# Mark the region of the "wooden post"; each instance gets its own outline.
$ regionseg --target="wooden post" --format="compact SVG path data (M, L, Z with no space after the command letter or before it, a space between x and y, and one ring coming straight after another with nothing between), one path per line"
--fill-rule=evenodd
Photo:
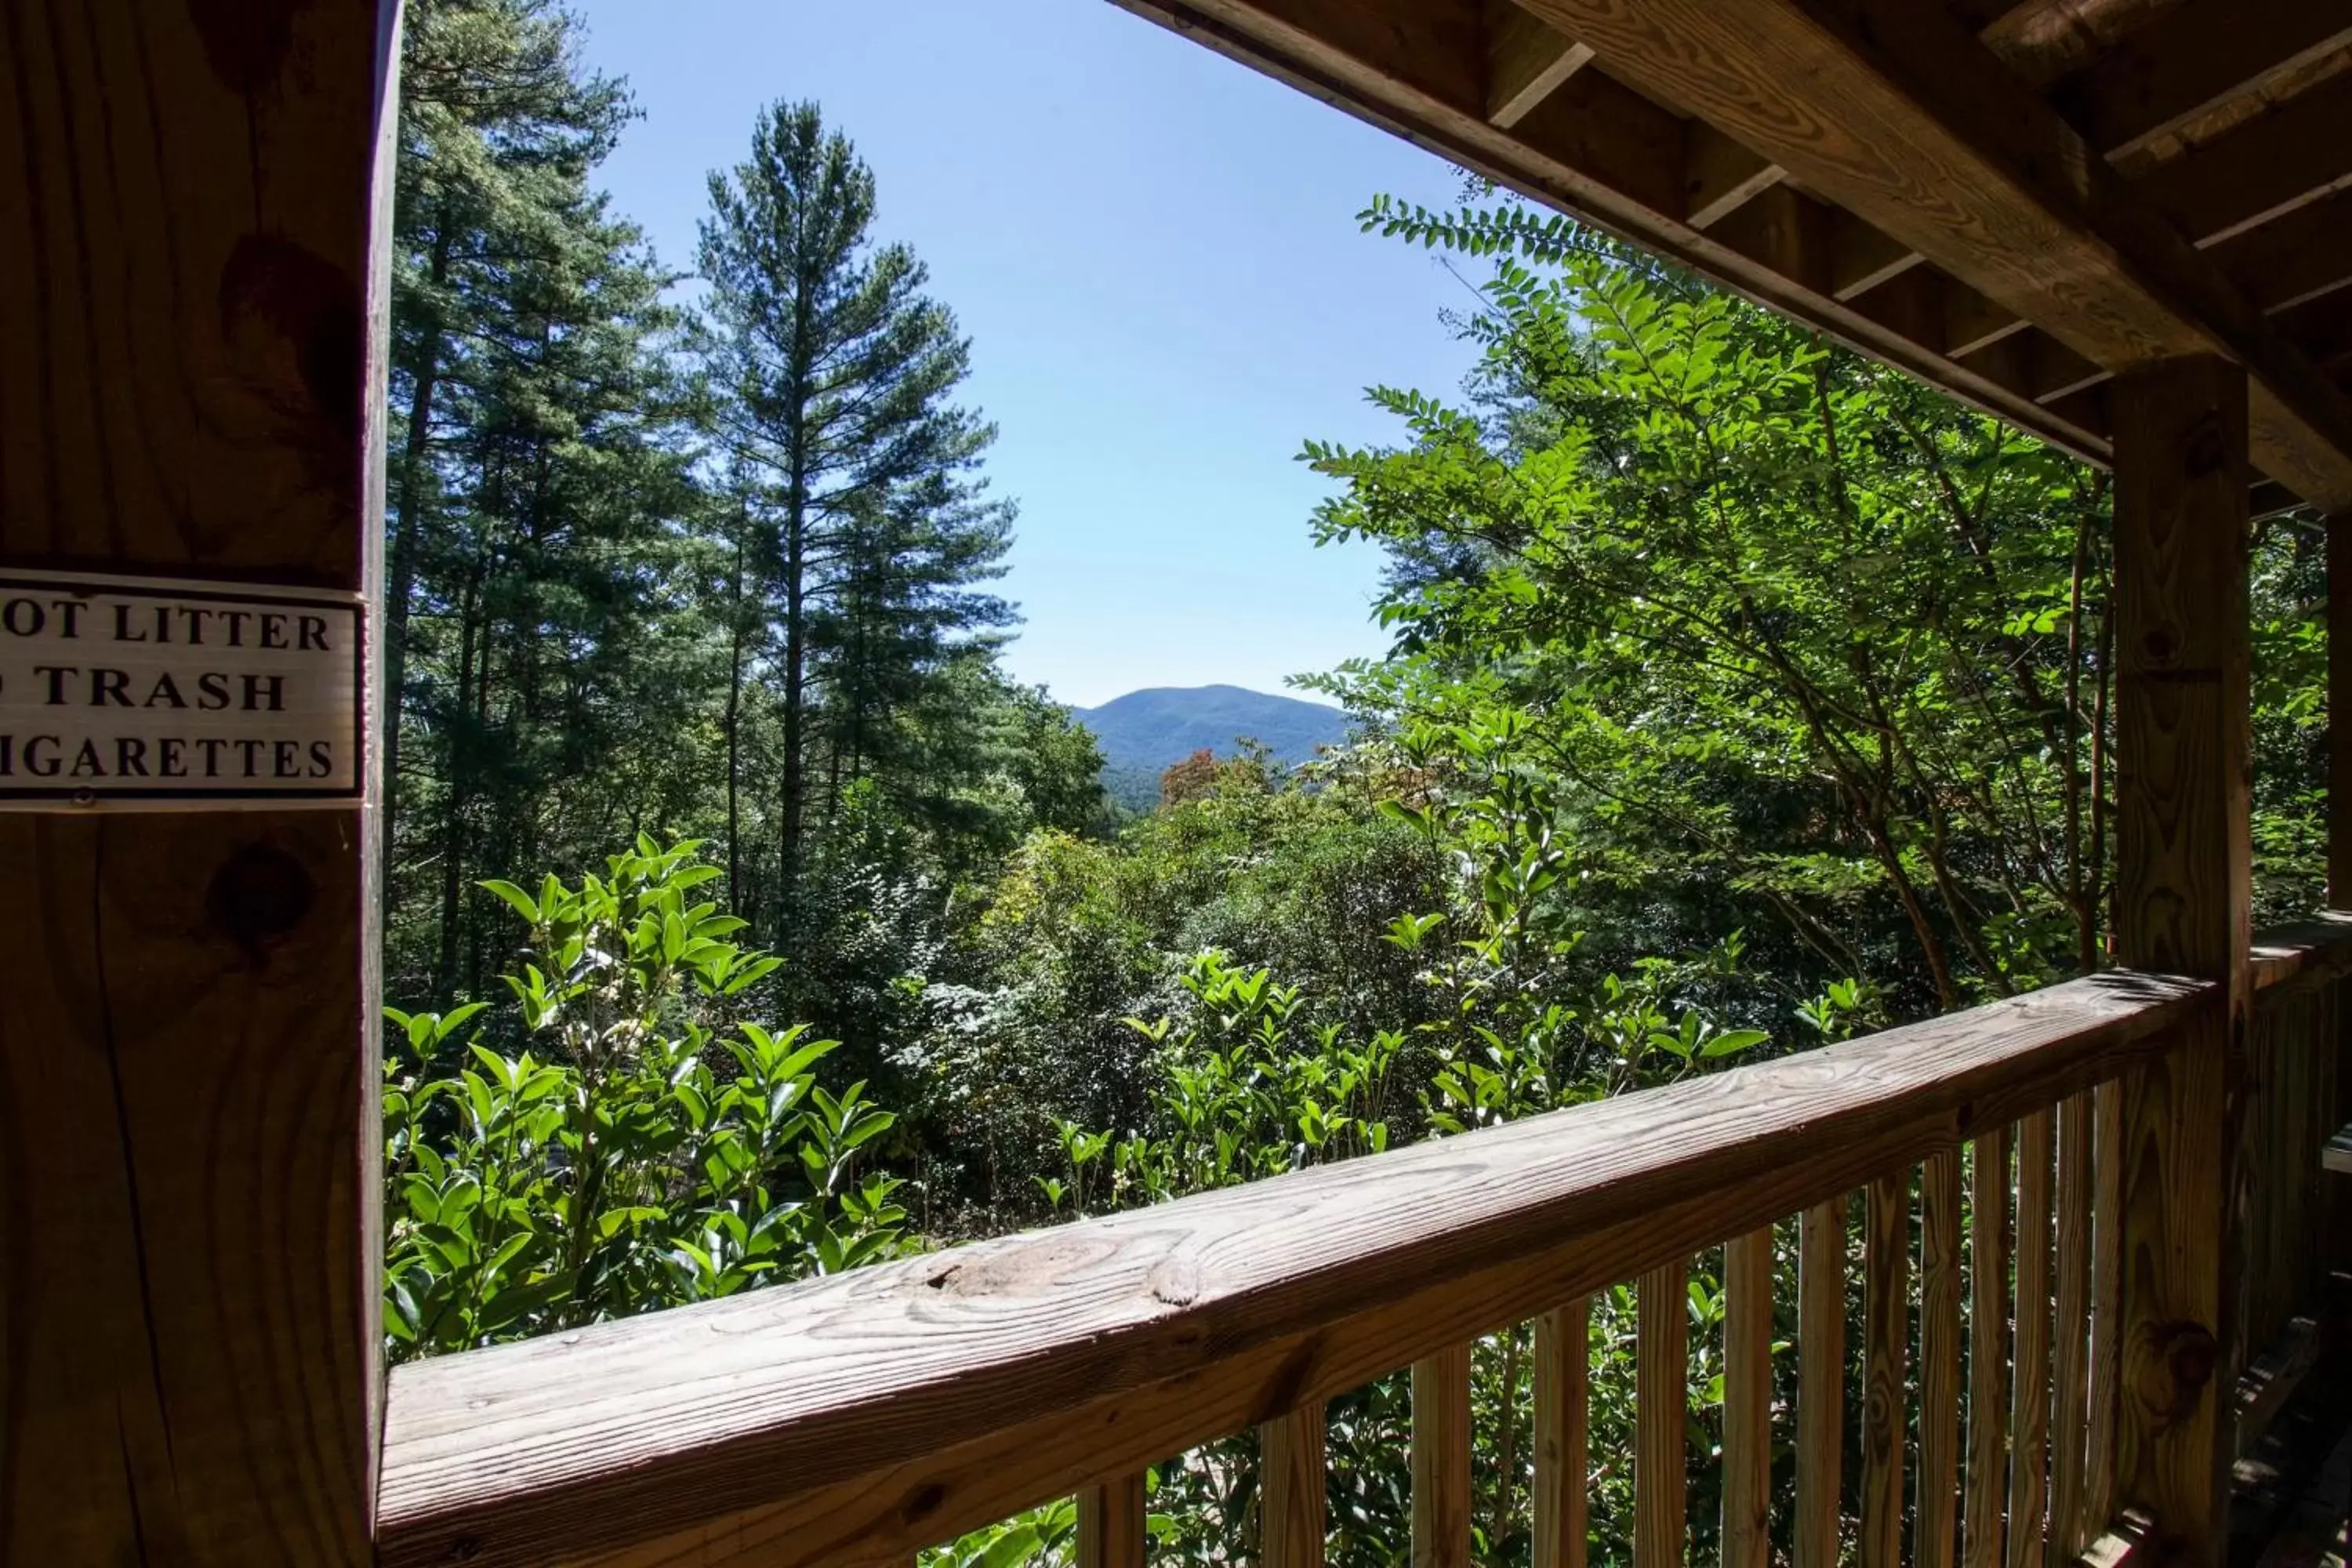
M367 806L0 816L0 1560L10 1563L362 1564L367 1562L380 1408L373 824ZM369 595L378 581L385 205L398 1L82 0L72 5L8 5L0 38L0 565L286 584Z
M2327 833L2327 902L2330 908L2352 908L2352 722L2336 722L2352 702L2352 511L2330 517L2326 526L2326 573L2328 652L2326 675L2329 723Z
M2165 1554L2216 1562L2225 1524L2226 1446L2218 1440L2230 1205L2231 1143L2250 1005L2249 648L2247 586L2248 393L2242 371L2215 358L2192 358L2149 365L2119 377L2116 389L2116 525L2117 620L2117 956L2124 965L2213 979L2222 984L2221 1004L2185 1028L2176 1050L2127 1079L2123 1100L2122 1361L2116 1481L2118 1502L2147 1510Z

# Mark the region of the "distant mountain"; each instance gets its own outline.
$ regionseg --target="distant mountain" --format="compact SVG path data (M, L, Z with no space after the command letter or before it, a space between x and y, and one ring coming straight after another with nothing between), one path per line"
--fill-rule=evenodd
M1106 786L1127 805L1140 806L1156 803L1160 773L1202 748L1230 756L1243 737L1263 742L1281 762L1297 763L1309 759L1317 747L1343 740L1349 725L1346 713L1333 706L1223 685L1187 689L1160 688L1133 691L1096 708L1075 710L1076 715L1097 735L1106 758Z

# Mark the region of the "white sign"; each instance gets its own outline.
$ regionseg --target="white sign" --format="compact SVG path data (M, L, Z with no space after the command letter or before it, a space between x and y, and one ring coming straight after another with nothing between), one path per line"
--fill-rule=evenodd
M348 803L361 798L365 627L360 596L334 592L0 569L0 809L76 809L100 805L205 810L244 802L271 805Z

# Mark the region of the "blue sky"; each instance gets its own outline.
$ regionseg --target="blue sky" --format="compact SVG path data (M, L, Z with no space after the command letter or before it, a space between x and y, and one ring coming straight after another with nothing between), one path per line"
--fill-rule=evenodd
M1294 460L1303 439L1391 440L1396 427L1361 398L1379 383L1452 393L1472 357L1437 318L1469 302L1463 283L1420 248L1358 234L1352 216L1379 190L1436 205L1455 202L1457 175L1441 161L1098 0L574 0L589 29L588 63L629 79L642 113L602 173L621 211L645 226L667 264L689 268L708 171L740 161L756 112L774 99L815 98L877 172L881 235L913 246L975 344L969 398L1002 427L989 472L1023 510L1006 590L1026 615L1008 666L1064 700L1088 706L1140 686L1229 683L1262 689L1382 646L1367 616L1380 562L1369 548L1314 548L1307 516L1328 484Z

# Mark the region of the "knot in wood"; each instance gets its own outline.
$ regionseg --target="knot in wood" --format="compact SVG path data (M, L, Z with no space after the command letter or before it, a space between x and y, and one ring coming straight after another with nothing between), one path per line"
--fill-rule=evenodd
M2181 641L2176 627L2168 622L2160 622L2143 633L2141 640L2143 656L2149 664L2160 667L2170 666L2179 656Z
M2211 1381L2218 1363L2219 1348L2211 1330L2196 1321L2174 1321L2149 1326L2145 1342L2147 1350L2140 1376L2135 1380L2138 1401L2152 1418L2168 1425L2185 1421L2195 1414L2205 1388Z
M315 887L306 868L289 854L273 845L260 843L243 846L215 870L207 889L205 907L208 921L257 963L273 941L296 929L309 915L315 900Z

